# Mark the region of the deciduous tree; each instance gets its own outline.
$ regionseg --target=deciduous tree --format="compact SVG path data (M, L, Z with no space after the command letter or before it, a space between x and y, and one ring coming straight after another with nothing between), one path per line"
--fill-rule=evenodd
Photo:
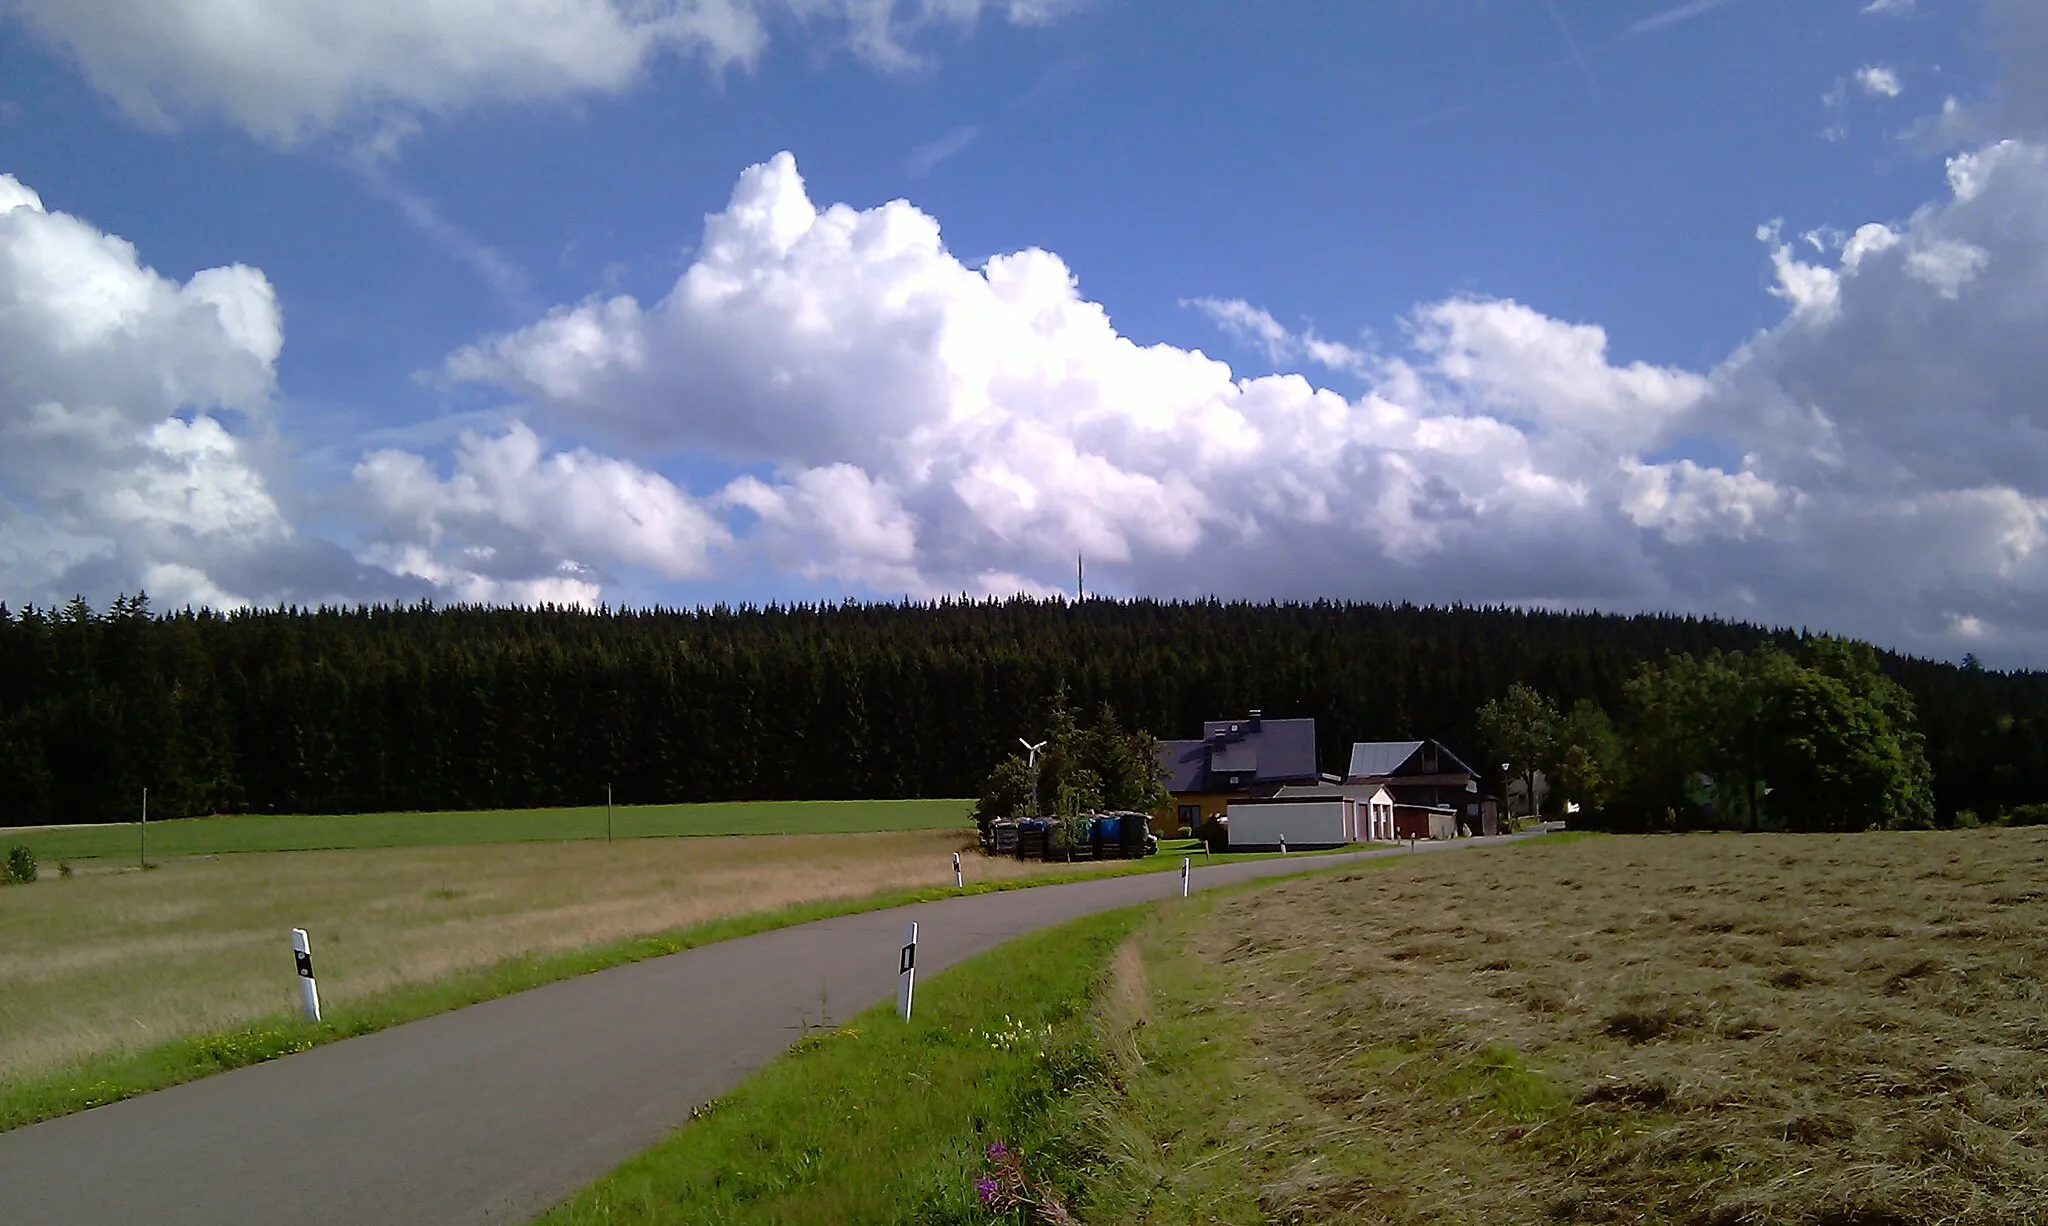
M1510 686L1505 696L1489 700L1479 709L1477 719L1480 736L1493 759L1504 760L1524 784L1523 794L1528 817L1538 813L1536 774L1553 766L1557 740L1558 713L1552 701L1529 686L1518 682Z
M1603 812L1618 789L1625 769L1625 756L1619 734L1607 712L1589 700L1581 699L1559 725L1557 780L1563 798L1581 805L1581 811L1593 816Z

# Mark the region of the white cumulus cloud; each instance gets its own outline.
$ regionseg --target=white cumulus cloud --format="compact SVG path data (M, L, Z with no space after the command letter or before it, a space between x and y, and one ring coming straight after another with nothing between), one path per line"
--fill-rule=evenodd
M11 176L0 174L0 354L0 505L7 527L0 572L16 599L52 599L70 585L99 586L94 577L113 574L132 587L153 566L165 580L164 598L247 599L255 593L215 581L249 554L286 543L292 535L243 439L223 421L260 422L267 407L283 333L275 295L260 271L240 266L208 269L180 285L141 264L132 246L72 216L47 210L36 193Z
M924 586L916 571L917 525L890 487L856 467L844 463L786 472L782 481L773 485L750 476L736 479L721 494L723 502L756 515L761 525L755 537L776 564L812 579L829 578L855 584L868 583L910 591Z
M1917 279L1933 287L1945 298L1954 299L1960 296L1962 289L1980 273L1989 261L1989 252L1971 243L1943 238L1921 246L1909 252L1906 258L1906 270Z
M1895 70L1887 66L1875 65L1865 65L1854 74L1854 80L1866 94L1873 97L1898 98L1903 91L1903 86Z
M1747 471L1731 473L1685 460L1653 465L1631 459L1622 461L1628 480L1621 502L1622 510L1639 526L1656 529L1672 544L1687 544L1708 536L1742 538L1754 534L1764 525L1777 520L1797 496Z
M813 203L787 154L745 172L725 209L707 219L699 257L662 299L594 298L450 355L447 375L512 391L533 414L598 432L631 451L707 453L770 471L738 479L704 505L731 514L734 555L881 593L929 593L1057 583L1080 551L1107 588L1164 594L1323 595L1689 608L1841 628L1924 650L1949 650L1971 626L1971 650L2048 656L2048 554L2041 546L2048 449L2038 388L2048 385L2048 359L2033 342L2048 318L2048 166L2041 148L2016 142L1979 149L1951 165L1952 195L1900 220L1811 232L1807 258L1763 228L1787 317L1708 371L1615 358L1605 329L1502 299L1454 298L1415 309L1401 351L1348 365L1369 387L1348 396L1291 373L1246 379L1198 351L1129 341L1054 254L1026 249L969 268L945 249L936 220L902 200L865 209ZM1319 362L1300 335L1254 304L1218 296L1189 303L1275 361Z
M585 450L547 451L526 427L463 439L446 480L419 455L381 450L365 455L338 503L342 517L366 520L367 544L358 552L297 530L282 492L300 482L269 414L284 329L274 290L260 271L240 265L203 270L181 284L146 267L132 246L78 218L46 209L36 192L0 173L0 416L0 601L49 604L79 593L101 603L117 593L147 591L159 607L442 598L528 603L590 603L622 567L677 580L704 574L729 535L718 517L657 473Z
M902 201L867 210L814 206L786 154L744 174L727 209L707 221L702 255L664 300L595 299L451 356L450 374L520 391L563 419L601 426L630 448L713 449L732 459L775 463L777 479L741 481L725 497L760 516L759 545L784 566L861 581L880 591L980 590L989 576L1042 573L1081 552L1155 590L1203 590L1279 561L1296 590L1313 590L1316 565L1349 566L1359 552L1412 565L1459 540L1512 569L1525 570L1512 542L1562 531L1558 520L1600 515L1581 480L1543 470L1525 433L1487 415L1437 411L1428 398L1467 394L1558 425L1563 448L1584 450L1586 433L1654 437L1700 393L1700 377L1639 364L1609 366L1599 330L1553 323L1513 303L1450 302L1417 317L1431 362L1391 370L1389 380L1415 382L1422 404L1374 395L1355 401L1291 375L1240 381L1224 363L1173 346L1139 346L1120 336L1054 255L1024 250L971 270L945 250L935 221ZM1302 345L1254 307L1211 301L1202 309L1292 353ZM1325 539L1292 564L1283 563L1296 531ZM1610 584L1591 558L1571 583ZM1360 591L1364 577L1351 569L1338 586Z
M518 424L495 436L465 433L457 447L452 474L444 481L421 455L390 449L367 453L354 471L356 486L387 532L370 556L397 573L414 575L476 601L595 603L605 565L622 562L674 580L706 575L711 552L729 539L723 524L683 491L657 473L585 450L547 452L533 430Z
M1469 403L1516 418L1534 419L1549 428L1596 440L1605 446L1644 447L1662 440L1706 391L1707 379L1696 373L1638 362L1619 367L1609 362L1607 333L1597 325L1563 323L1519 303L1490 300L1453 299L1418 311L1416 344L1443 376L1460 387Z
M1373 364L1372 355L1362 348L1320 337L1311 328L1295 334L1267 311L1243 300L1200 297L1183 300L1182 305L1195 309L1232 336L1263 351L1268 359L1276 363L1304 360L1331 370L1364 374Z
M637 81L657 57L671 55L699 61L717 72L756 64L778 24L820 28L878 67L901 68L920 62L914 41L929 26L969 26L986 10L1017 24L1042 24L1068 6L1055 0L401 0L0 0L0 15L11 15L71 56L90 82L139 122L162 127L200 117L221 117L265 139L287 143L346 127L373 144L387 143L412 114L445 114L492 102L550 101L620 92Z
M2012 139L1954 157L1947 196L1904 217L1804 232L1797 258L1774 222L1761 231L1785 316L1709 369L1690 370L1614 354L1607 330L1511 301L1463 296L1416 307L1388 352L1328 363L1264 308L1220 296L1194 305L1279 360L1340 367L1364 389L1343 393L1293 373L1246 378L1200 351L1124 338L1057 255L1027 248L969 267L947 251L935 219L902 200L864 209L813 203L788 155L749 169L705 228L696 260L661 299L592 298L449 355L446 377L511 391L534 421L593 441L552 447L526 422L464 436L445 459L393 448L364 454L339 501L361 515L363 543L352 553L295 531L266 438L283 322L270 283L255 269L225 266L177 283L150 270L132 249L0 175L0 583L11 601L149 587L159 600L222 604L434 593L467 600L592 603L635 573L683 583L755 564L879 595L1057 589L1081 552L1103 590L1683 608L1842 629L1913 649L2040 662L2048 649L2048 280L2048 148ZM673 454L743 471L695 494L657 470Z

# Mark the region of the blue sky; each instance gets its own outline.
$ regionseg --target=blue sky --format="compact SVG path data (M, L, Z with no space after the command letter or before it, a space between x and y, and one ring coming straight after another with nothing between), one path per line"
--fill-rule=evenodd
M0 390L0 596L16 604L148 587L162 604L387 599L667 603L1059 589L1084 550L1100 591L1136 594L1503 601L1568 607L1671 608L1842 630L1926 654L2048 664L2048 424L2040 344L2048 26L2021 0L1378 0L1341 5L1091 0L425 0L399 14L370 1L276 7L261 25L236 25L227 0L0 0L0 173L8 347L34 354ZM726 218L727 246L707 242L707 215Z

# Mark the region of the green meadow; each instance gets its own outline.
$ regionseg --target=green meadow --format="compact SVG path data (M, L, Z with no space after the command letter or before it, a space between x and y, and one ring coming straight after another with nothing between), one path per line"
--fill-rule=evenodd
M224 815L148 823L146 838L150 857L234 853L436 846L607 839L607 810L605 805L551 809L327 815ZM952 799L844 801L774 801L618 806L611 811L609 837L616 839L699 836L824 834L918 831L969 827L972 801ZM0 829L0 846L27 845L50 872L60 859L139 859L143 834L137 822L92 825Z

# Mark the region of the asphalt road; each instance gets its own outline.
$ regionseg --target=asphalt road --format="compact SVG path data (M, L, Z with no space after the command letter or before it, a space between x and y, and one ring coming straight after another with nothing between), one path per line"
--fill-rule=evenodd
M910 919L920 925L919 970L927 975L1021 934L1093 912L1178 894L1178 873L1165 872L951 899L784 928L592 974L0 1135L0 1222L6 1226L356 1224L440 1226L528 1221L654 1141L794 1042L806 1021L843 1020L894 993L900 935ZM1382 853L1268 860L1194 869L1197 887L1329 866ZM1511 841L1505 838L1434 845L1435 849Z

